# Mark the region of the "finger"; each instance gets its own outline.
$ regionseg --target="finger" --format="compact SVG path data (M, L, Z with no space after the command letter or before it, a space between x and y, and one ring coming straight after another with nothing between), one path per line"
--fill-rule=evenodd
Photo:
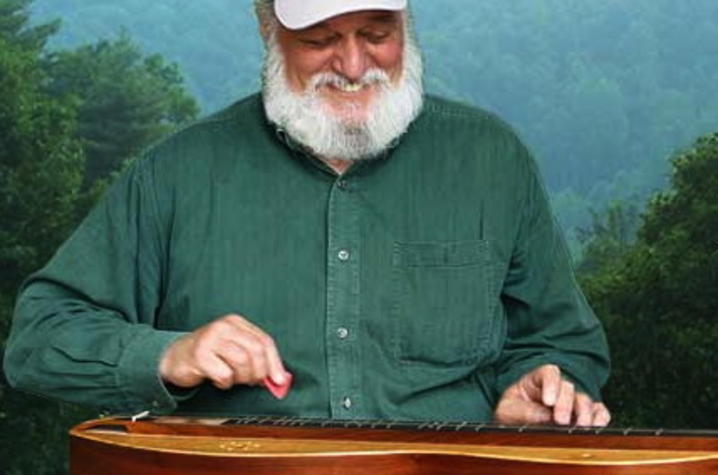
M244 332L238 332L229 336L232 339L226 341L227 345L235 348L240 351L233 351L228 354L235 355L240 358L236 362L238 371L244 378L237 382L244 384L256 384L267 376L268 370L264 347L257 337L253 334Z
M592 425L598 427L605 427L610 423L611 417L610 413L604 404L600 403L593 403L593 420Z
M232 320L234 324L241 328L249 331L257 338L258 342L262 345L266 367L261 379L262 379L268 374L274 383L281 386L285 384L287 380L286 371L275 342L266 332L248 320L240 316L236 315Z
M222 358L210 352L197 359L198 366L203 375L208 379L219 389L230 389L234 384L234 371Z
M591 426L593 422L594 410L594 405L592 399L584 393L576 393L574 405L574 413L577 426L582 427Z
M553 410L554 422L560 425L566 425L570 424L573 411L573 406L575 398L575 389L572 383L564 380L560 385L559 395Z
M234 341L224 341L216 349L218 356L230 367L233 372L233 384L247 384L249 385L256 384L257 380L254 376L254 370L252 366L252 361L251 356L245 348Z
M536 374L536 372L532 372L523 376L514 386L519 395L525 400L530 400L539 403L543 402L543 379Z
M494 416L496 422L503 424L517 425L530 424L547 424L551 422L552 418L552 413L550 409L537 402L529 401L518 399L505 399L499 403Z
M257 383L266 378L269 373L269 368L266 349L266 342L264 338L255 334L245 334L244 336L247 340L245 348L247 349L250 354L251 360L251 365L253 372L253 376Z
M233 314L227 317L227 320L236 328L241 331L251 333L260 338L268 335L260 328L247 319L240 315Z
M538 402L544 402L544 390L547 380L551 381L555 377L550 373L554 372L551 365L543 365L524 375L516 384L516 385L522 396L526 399ZM559 381L560 377L555 379Z
M541 389L542 398L543 405L551 407L556 405L561 391L561 370L555 365L544 365L534 372L536 376L534 379Z
M284 366L280 355L275 343L271 337L267 336L264 345L266 360L268 367L269 375L273 382L278 385L281 386L287 383L287 372Z

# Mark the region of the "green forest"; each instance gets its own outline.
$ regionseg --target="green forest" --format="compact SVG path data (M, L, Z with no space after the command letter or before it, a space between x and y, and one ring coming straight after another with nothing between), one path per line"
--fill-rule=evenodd
M537 156L558 215L573 249L578 277L594 309L606 327L613 358L612 374L604 393L616 426L718 429L717 379L718 355L712 345L718 333L718 191L718 24L718 3L713 0L647 0L590 2L585 0L413 0L416 31L425 56L427 90L496 111L517 129ZM4 347L16 292L23 279L46 261L80 221L113 178L144 148L175 128L258 89L262 52L250 1L218 0L191 2L180 0L0 0L0 352ZM76 407L13 391L0 377L0 474L66 474L67 427L98 414L91 408Z
M427 89L431 92L466 101L498 113L518 130L538 157L559 218L567 230L575 254L580 252L579 231L592 225L592 211L603 213L614 200L625 201L641 209L650 195L667 186L670 169L668 157L691 144L696 137L714 131L718 122L718 25L718 3L710 0L607 0L599 2L584 0L413 0L413 8L417 34L425 56ZM188 90L206 114L258 89L262 53L250 0L206 0L202 2L159 0L148 3L140 0L36 0L31 7L35 23L61 18L64 27L48 41L51 48L70 48L127 33L146 52L158 53L180 66Z

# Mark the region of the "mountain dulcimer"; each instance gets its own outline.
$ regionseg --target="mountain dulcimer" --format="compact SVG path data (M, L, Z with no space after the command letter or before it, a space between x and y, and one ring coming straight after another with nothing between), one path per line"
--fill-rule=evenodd
M691 474L718 473L718 432L538 427L513 427L466 423L437 423L346 421L280 418L197 419L171 417L137 419L111 418L85 422L71 429L71 471L72 475L183 474L373 474L466 474L470 473L513 474Z

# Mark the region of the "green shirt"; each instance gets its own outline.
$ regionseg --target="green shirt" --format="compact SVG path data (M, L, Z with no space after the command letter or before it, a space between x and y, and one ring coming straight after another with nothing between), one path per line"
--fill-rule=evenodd
M595 399L608 374L606 337L575 282L569 259L531 156L509 128L490 113L428 96L422 114L383 157L355 164L341 177L303 151L265 120L260 96L255 95L174 135L153 148L124 174L45 268L30 277L21 291L5 360L7 378L19 388L116 412L154 411L214 415L267 414L350 419L488 420L500 393L524 373L543 363L555 363ZM274 337L287 369L294 374L294 386L285 400L277 401L264 388L238 386L224 392L208 383L181 395L166 388L158 377L158 363L164 349L179 336L228 313L240 313Z

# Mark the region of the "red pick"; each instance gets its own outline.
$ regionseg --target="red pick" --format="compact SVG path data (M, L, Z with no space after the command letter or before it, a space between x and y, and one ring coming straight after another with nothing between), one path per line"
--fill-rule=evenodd
M293 375L290 373L285 371L285 377L286 379L284 385L278 385L268 376L264 378L263 383L267 389L271 392L274 397L281 400L285 398L291 387L293 379Z

